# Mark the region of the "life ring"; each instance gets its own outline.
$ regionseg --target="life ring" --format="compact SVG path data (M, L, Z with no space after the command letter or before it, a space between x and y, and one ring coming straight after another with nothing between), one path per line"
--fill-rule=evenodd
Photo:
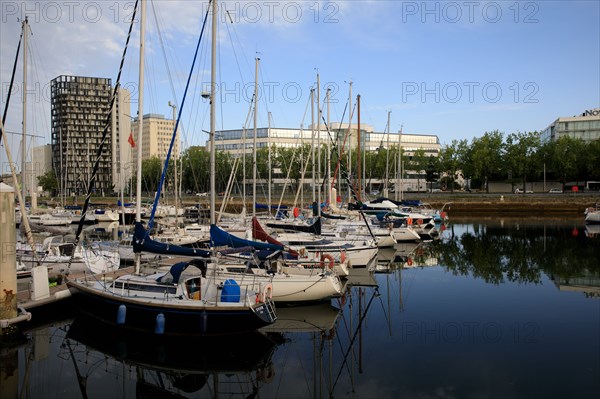
M417 222L418 225L422 225L423 224L423 220L422 219L418 219Z
M261 296L261 302L264 303L268 300L267 299L271 300L273 295L273 287L271 283L266 283L261 286L260 294Z
M323 268L325 267L325 261L326 259L329 260L329 264L328 266L330 270L333 270L334 268L334 261L333 257L329 254L322 254L320 258L320 267Z
M298 207L294 207L293 212L294 219L295 218L297 218L300 214L300 209Z
M341 258L341 263L344 263L346 260L346 253L347 252L343 251L341 253L340 260Z
M407 220L407 225L410 225L408 226L412 225L413 221L413 220L410 216Z
M407 264L408 266L412 266L413 262L411 258L408 258L407 260Z

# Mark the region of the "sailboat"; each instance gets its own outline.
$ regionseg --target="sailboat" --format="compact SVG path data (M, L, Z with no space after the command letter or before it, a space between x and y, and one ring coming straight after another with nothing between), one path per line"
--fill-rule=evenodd
M68 286L79 294L78 302L82 309L102 319L118 326L164 335L205 335L235 333L253 331L274 322L276 318L274 306L265 286L263 292L240 285L233 279L217 282L205 273L203 261L178 262L167 272L161 271L143 275L140 271L139 252L136 257L136 272L132 274L122 270L68 281ZM140 12L140 70L139 115L143 114L143 72L146 2L142 0ZM142 130L141 126L138 131L137 216L136 230L142 225L139 210L141 206L141 164ZM206 12L186 88L187 91L208 16L212 11L213 39L213 49L216 41L216 1ZM123 57L128 49L129 34ZM130 28L130 33L135 19L135 13ZM116 86L117 88L120 80L120 71ZM138 121L141 125L144 119L140 117ZM216 62L213 51L212 63Z

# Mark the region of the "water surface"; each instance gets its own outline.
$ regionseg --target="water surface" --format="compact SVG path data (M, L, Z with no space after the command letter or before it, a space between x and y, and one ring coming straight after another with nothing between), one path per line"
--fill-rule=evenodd
M600 230L586 229L581 221L535 220L519 221L490 219L483 221L467 220L448 224L440 239L420 246L400 245L396 254L383 253L375 274L361 269L344 296L325 304L278 309L279 321L258 335L221 339L166 342L123 337L78 315L25 332L26 341L14 350L2 350L0 397L56 398L225 397L300 398L354 397L359 398L593 398L600 397Z

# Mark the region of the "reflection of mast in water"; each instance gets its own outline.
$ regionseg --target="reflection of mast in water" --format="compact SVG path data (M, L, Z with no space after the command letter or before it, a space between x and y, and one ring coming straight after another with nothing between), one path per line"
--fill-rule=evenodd
M347 363L349 354L352 354L352 363L354 363L354 344L357 339L359 340L359 373L362 373L362 326L372 302L377 297L381 297L377 286L373 291L373 294L363 311L363 305L361 300L366 300L366 296L363 292L363 287L358 287L359 318L358 323L350 340L348 348L344 354L342 363L334 381L330 389L330 395L331 397L341 376L343 370ZM355 375L353 366L350 370L351 373L350 377L352 386L354 391ZM350 312L350 330L352 330L353 320L353 313ZM352 308L352 300L350 300L349 307L351 311Z

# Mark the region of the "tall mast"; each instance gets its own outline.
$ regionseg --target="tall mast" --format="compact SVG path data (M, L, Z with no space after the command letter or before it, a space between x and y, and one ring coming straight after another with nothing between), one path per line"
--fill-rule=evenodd
M357 95L357 176L358 182L357 186L358 200L362 202L361 195L361 191L362 186L361 177L361 145L360 122L360 95Z
M60 161L60 165L59 169L61 174L60 181L60 191L61 205L63 208L65 204L64 201L64 189L65 191L64 177L63 177L65 173L63 155L63 149L62 130L60 126L59 127L59 147Z
M136 188L136 222L141 222L141 204L142 182L142 149L143 127L143 110L144 88L144 65L145 43L145 32L146 2L145 0L141 0L140 17L140 41L139 64L139 74L138 109L137 155L136 166L137 171ZM136 258L136 265L137 263L137 257Z
M386 156L386 162L385 177L383 194L387 199L388 195L388 190L389 168L389 148L390 126L390 117L391 111L388 111L387 130L387 135Z
M331 204L332 201L331 196L331 191L332 187L330 187L331 177L331 141L328 137L327 144L328 142L327 151L327 191L326 196L328 204ZM330 131L330 88L327 88L326 92L327 106L327 129L329 133Z
M397 180L395 192L395 200L402 200L402 172L403 174L402 167L402 150L401 146L402 132L402 126L400 127L398 138L399 136L398 143L398 151Z
M255 60L255 73L254 96L254 119L253 123L254 127L253 142L253 189L252 216L255 217L256 215L256 190L257 168L257 128L258 106L258 71L260 58L256 57Z
M314 146L315 136L314 113L314 88L312 88L310 93L311 113L311 149L312 171L312 198L313 204L316 200L316 185L315 178L316 174L315 167L315 155Z
M217 5L215 0L212 0L212 33L211 56L211 75L210 98L210 138L211 142L210 165L210 221L211 225L216 223L215 212L215 193L216 187L215 183L216 177L216 163L215 136L216 132L215 119L215 100L216 64L216 45L217 23Z
M175 206L175 220L177 225L178 209L178 204L179 200L178 195L178 179L177 162L179 147L179 142L177 136L177 131L175 131L175 142L176 148L174 156L174 184L175 190L174 194ZM170 102L169 100L168 104L172 109L173 125L175 128L176 124L176 111L177 105Z
M141 206L142 184L142 149L143 127L143 110L144 88L144 75L145 33L146 1L142 0L140 4L140 42L139 65L139 74L138 109L138 133L137 137L136 184L136 223L141 223ZM141 253L137 252L135 254L135 272L140 273Z
M348 104L349 108L348 131L348 173L351 173L352 169L352 156L351 152L352 146L351 132L352 130L351 126L352 116L352 88L352 80L349 83L349 97ZM348 186L348 197L351 201L351 190Z
M22 196L24 201L26 197L26 180L25 176L26 162L26 150L27 146L26 135L27 109L27 65L28 21L27 15L22 23L23 41L23 90L22 113L22 137L21 160L21 176ZM23 204L21 211L25 213L25 205Z
M317 189L318 193L317 198L317 216L321 216L321 209L320 204L322 199L321 186L321 124L320 89L320 76L317 72L317 102L316 100L317 108L317 140L318 150L317 155L318 159L317 164Z
M272 202L271 197L272 191L271 193L272 178L271 161L272 163L271 156L271 147L270 138L271 118L271 114L272 113L268 112L268 123L267 134L268 156L268 204L269 214L271 214L271 208Z

